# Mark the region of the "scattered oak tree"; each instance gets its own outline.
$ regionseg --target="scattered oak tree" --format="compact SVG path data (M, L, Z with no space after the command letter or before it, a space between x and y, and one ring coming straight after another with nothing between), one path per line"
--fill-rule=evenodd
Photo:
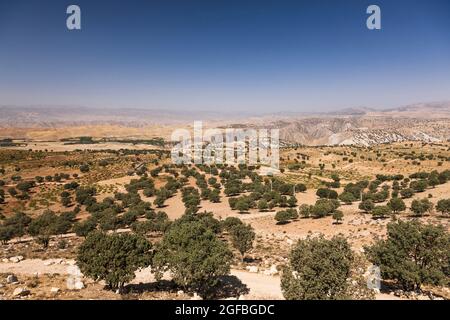
M354 258L350 246L343 237L338 236L328 240L322 237L312 238L308 238L305 240L300 240L292 250L290 254L288 266L283 270L281 281L281 286L284 297L289 300L327 300L344 299L348 298L348 279L350 275L352 263Z
M387 240L378 240L373 246L364 248L369 260L374 264L380 267L381 271L381 275L384 279L395 280L406 290L420 289L422 284L444 285L448 285L450 273L450 239L449 234L443 226L439 225L423 224L416 220L404 222L400 221L389 223L387 227L388 235Z
M131 281L135 276L135 272L137 269L151 265L152 255L152 245L142 236L130 234L116 234L108 235L98 231L94 231L89 234L84 242L80 245L77 256L77 263L83 274L96 280L104 280L110 289L117 289L122 290L125 283Z

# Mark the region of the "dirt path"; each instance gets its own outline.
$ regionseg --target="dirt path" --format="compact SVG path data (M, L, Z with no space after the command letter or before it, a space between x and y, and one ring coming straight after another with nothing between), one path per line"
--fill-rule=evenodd
M259 273L251 273L246 271L231 269L231 275L236 276L242 283L246 285L249 290L248 294L244 295L244 299L253 299L260 300L273 299L277 300L284 299L282 293L280 286L280 277L266 275ZM68 266L75 264L73 260L57 259L42 260L38 259L27 259L16 263L0 263L0 273L7 274L13 273L18 275L55 274L63 275L68 273ZM136 272L136 278L131 282L136 283L150 283L155 281L150 268L146 268ZM376 296L376 300L399 300L399 298L388 294L381 293ZM165 279L169 278L166 274Z
M247 299L276 299L274 300L284 299L281 291L280 284L280 276L271 276L265 275L258 273L252 273L240 270L232 270L230 273L240 279L248 288L250 290L248 294L244 296Z

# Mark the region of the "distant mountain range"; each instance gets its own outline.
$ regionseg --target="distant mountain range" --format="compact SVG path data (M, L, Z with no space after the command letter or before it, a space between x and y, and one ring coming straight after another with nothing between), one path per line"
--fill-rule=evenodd
M13 106L0 106L0 136L6 136L2 131L9 132L15 128L25 129L30 128L37 129L103 125L139 128L155 126L174 125L178 126L191 125L194 120L202 120L209 126L233 127L280 128L280 137L285 141L309 145L323 145L348 144L369 145L394 141L417 140L431 142L443 141L450 139L450 102L437 102L411 105L391 109L379 110L372 108L349 108L332 112L317 113L293 112L282 112L267 114L259 114L241 113L237 115L230 113L208 111L204 112L133 109L107 109L72 106L54 106L50 107L40 106L21 107Z

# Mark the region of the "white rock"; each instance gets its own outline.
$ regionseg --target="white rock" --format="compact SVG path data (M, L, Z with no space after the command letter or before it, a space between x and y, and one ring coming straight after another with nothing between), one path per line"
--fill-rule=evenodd
M13 256L15 257L11 257L9 260L10 262L17 263L23 260L24 260L23 256Z
M60 289L56 287L52 287L50 291L51 293L56 294L60 292Z
M196 293L194 293L192 298L189 300L202 300L202 298Z
M43 263L45 266L49 266L54 264L54 261L50 260L48 260Z
M66 260L65 263L67 265L72 266L76 265L76 261L73 259L69 259L71 260Z
M8 275L6 279L6 281L9 285L10 284L18 283L18 278L13 274L9 275Z
M271 276L279 274L278 273L278 271L276 265L272 265L270 268L270 269L264 271L264 274L267 275Z
M30 294L30 291L24 288L19 287L17 288L13 291L13 296L26 296Z
M75 277L68 277L66 283L68 289L71 290L80 290L84 288L85 288L85 286L83 282L79 278Z
M82 275L81 271L78 266L74 265L71 265L67 267L67 273L75 277L81 277Z
M184 293L184 291L183 290L179 290L178 292L177 290L177 295L183 295Z
M7 263L11 261L8 260L10 259L4 258L2 260L3 263Z
M245 268L249 271L247 272L256 273L257 273L259 269L258 268L257 266L248 266Z
M291 245L295 242L291 239L286 239L286 243L289 245Z

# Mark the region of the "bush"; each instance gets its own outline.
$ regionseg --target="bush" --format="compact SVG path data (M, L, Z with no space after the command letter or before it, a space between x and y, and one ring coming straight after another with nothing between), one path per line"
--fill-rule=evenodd
M80 245L77 256L77 264L84 275L92 278L95 280L104 280L111 289L122 289L125 283L134 279L136 270L151 265L152 253L151 254L152 245L143 237L138 235L126 234L117 234L107 235L101 232L97 231L89 234L84 242Z
M212 297L214 288L218 283L219 277L229 274L232 254L225 243L218 239L216 235L211 229L207 228L203 222L188 217L176 220L165 234L162 240L157 247L154 259L154 265L156 273L156 278L160 279L165 271L170 271L175 283L185 289L197 292L203 297Z
M347 298L348 279L351 272L351 266L354 258L350 246L343 237L337 236L328 241L322 237L300 240L292 250L290 254L288 266L283 270L281 281L281 287L284 297L289 300L326 300L343 299Z
M383 279L391 280L395 280L406 290L420 289L421 284L444 285L448 285L450 273L450 239L448 231L442 226L426 225L415 220L406 222L401 221L389 223L387 227L388 232L388 236L386 240L378 240L373 246L364 248L370 261L374 264L380 267Z

